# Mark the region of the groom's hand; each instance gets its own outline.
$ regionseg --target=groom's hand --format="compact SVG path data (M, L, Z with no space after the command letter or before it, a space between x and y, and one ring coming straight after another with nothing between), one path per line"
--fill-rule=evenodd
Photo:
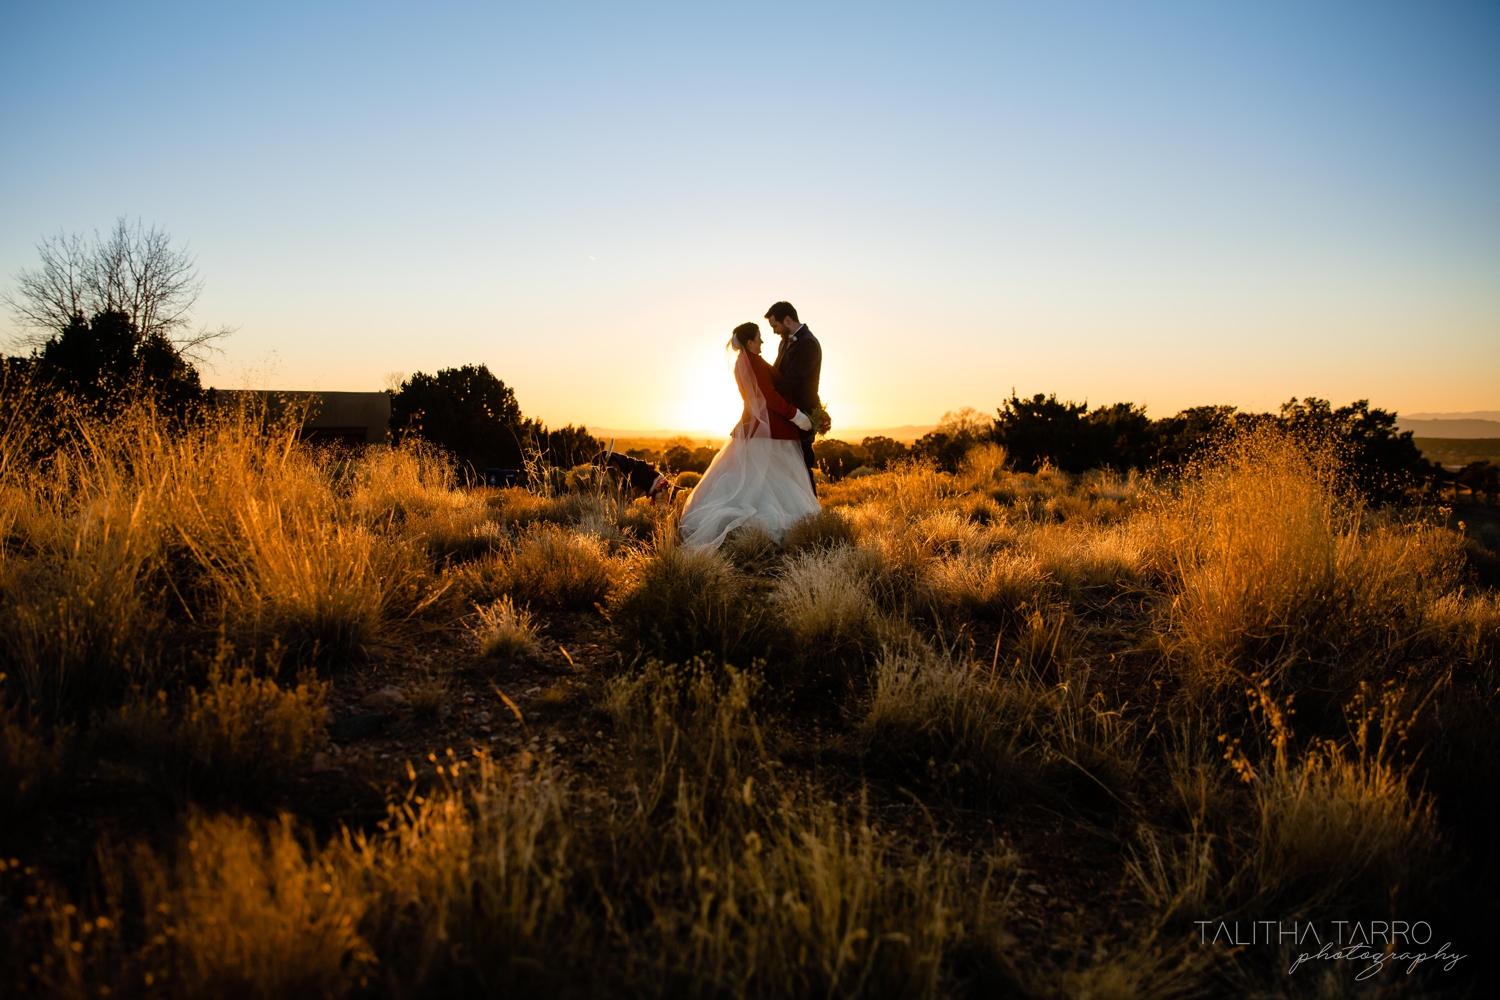
M800 410L797 410L792 421L799 429L805 432L811 431L813 427L811 419L804 413Z

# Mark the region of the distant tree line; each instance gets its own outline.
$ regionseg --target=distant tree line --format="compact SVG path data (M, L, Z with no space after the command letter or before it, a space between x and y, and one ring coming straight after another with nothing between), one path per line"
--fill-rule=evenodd
M657 448L641 447L626 449L626 455L657 465L662 471L670 473L693 472L701 473L706 471L718 451L716 447L695 445L691 439L684 436L664 440Z
M1231 406L1198 406L1161 419L1150 419L1144 407L1125 402L1090 409L1087 404L1059 400L1054 393L1021 398L1013 392L991 419L970 408L946 414L942 423L909 447L885 438L864 438L858 445L828 438L814 445L821 469L832 479L884 468L905 457L926 459L945 471L956 471L972 448L989 442L1003 446L1013 469L1032 473L1046 466L1073 473L1102 468L1146 471L1178 469L1233 434L1261 426L1277 425L1311 444L1325 444L1338 451L1349 484L1374 502L1396 502L1434 476L1434 467L1423 458L1410 433L1397 430L1395 414L1370 406L1365 399L1335 409L1328 401L1311 397L1282 404L1279 414L1241 412Z
M32 402L41 448L61 432L63 407L105 419L143 395L175 419L188 419L208 399L194 361L229 329L191 331L188 318L202 286L192 257L161 230L120 219L106 236L56 236L38 245L41 267L19 272L16 287L2 296L24 331L29 354L0 358L0 395L10 396L17 385L50 388ZM858 443L826 438L814 446L820 468L832 479L880 471L907 457L928 460L943 470L956 471L970 450L986 442L1003 446L1013 469L1030 473L1047 466L1074 473L1097 468L1150 471L1178 469L1230 435L1261 426L1276 425L1309 442L1337 449L1349 484L1374 502L1398 501L1443 474L1423 458L1410 433L1396 430L1396 415L1360 400L1337 409L1321 398L1291 399L1276 413L1243 413L1231 406L1198 406L1161 419L1150 419L1144 407L1124 402L1094 408L1041 393L1024 399L1013 391L992 419L970 408L946 414L937 427L910 446L886 437L865 437ZM562 470L586 461L605 446L580 425L554 429L523 415L513 390L481 364L415 374L392 389L390 429L395 439L422 438L448 451L460 469L524 468L534 460ZM705 471L716 451L679 438L656 450L630 452L671 472ZM1490 484L1496 477L1488 466L1469 477Z

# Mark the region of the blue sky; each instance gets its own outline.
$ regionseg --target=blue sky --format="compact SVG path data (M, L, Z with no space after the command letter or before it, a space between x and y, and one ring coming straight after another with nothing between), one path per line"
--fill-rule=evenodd
M738 412L721 349L731 327L789 298L825 343L825 398L845 427L929 423L950 407L995 407L1010 391L1146 403L1157 416L1209 401L1270 409L1292 394L1361 399L1407 412L1500 408L1500 4L1202 3L414 5L7 4L0 17L0 277L35 263L35 242L53 232L104 229L120 214L161 225L194 250L207 283L197 318L239 327L208 381L293 388L379 389L389 374L483 361L514 387L528 415L614 427L721 428Z

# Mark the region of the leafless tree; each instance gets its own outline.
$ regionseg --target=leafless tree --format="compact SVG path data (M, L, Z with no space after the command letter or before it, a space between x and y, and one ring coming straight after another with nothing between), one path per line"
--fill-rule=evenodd
M183 356L200 361L214 348L214 342L234 332L230 327L192 329L188 319L204 284L197 273L195 258L185 249L173 249L170 235L154 225L148 229L138 219L133 225L122 216L106 237L96 231L92 242L77 234L60 233L37 245L42 264L35 270L22 269L16 276L16 289L1 296L24 331L22 343L33 346L67 327L77 314L89 318L102 311L115 310L128 314L140 336L160 335L171 341Z

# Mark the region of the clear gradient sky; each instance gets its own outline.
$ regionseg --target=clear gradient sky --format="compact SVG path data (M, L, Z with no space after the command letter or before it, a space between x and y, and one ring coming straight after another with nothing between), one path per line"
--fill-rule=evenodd
M732 326L790 298L825 344L824 395L844 427L929 423L952 407L994 408L1012 387L1098 403L1144 401L1155 416L1205 402L1269 409L1293 394L1362 399L1404 412L1500 409L1500 3L1200 2L1177 3L639 4L4 3L0 16L0 281L35 263L35 242L53 232L104 229L120 214L160 225L193 248L207 283L197 318L238 327L209 382L326 389L381 389L386 375L484 361L515 390L527 415L620 428L726 428L739 409L721 351Z

